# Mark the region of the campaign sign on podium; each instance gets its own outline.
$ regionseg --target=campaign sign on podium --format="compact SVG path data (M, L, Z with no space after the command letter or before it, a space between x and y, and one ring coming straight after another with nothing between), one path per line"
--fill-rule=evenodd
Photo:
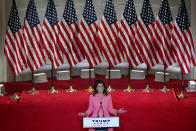
M120 121L119 117L83 117L83 128L100 128L107 127L105 128L114 127L120 127Z

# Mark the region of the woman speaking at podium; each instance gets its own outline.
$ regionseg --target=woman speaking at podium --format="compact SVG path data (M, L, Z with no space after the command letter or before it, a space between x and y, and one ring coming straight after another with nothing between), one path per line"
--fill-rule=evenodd
M79 113L78 115L83 117L88 116L92 113L92 117L109 117L110 115L110 113L114 115L118 115L116 114L121 113L128 112L122 108L119 110L117 110L113 108L112 99L111 95L107 93L107 90L105 84L102 80L96 80L94 84L94 91L92 95L90 95L89 100L89 106L86 112L84 113ZM113 128L108 128L108 131L113 131ZM89 129L89 131L94 131L94 129Z

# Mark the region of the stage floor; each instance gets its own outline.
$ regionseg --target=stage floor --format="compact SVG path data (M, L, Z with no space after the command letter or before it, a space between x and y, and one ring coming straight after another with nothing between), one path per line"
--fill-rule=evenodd
M78 112L84 112L88 107L88 100L91 93L83 91L88 85L88 80L83 80L79 78L73 78L73 87L79 90L76 92L68 93L63 89L68 87L68 85L56 82L56 86L59 90L59 94L48 94L46 89L48 89L50 84L49 83L37 85L37 89L39 89L39 93L34 95L26 93L26 90L30 89L30 83L17 83L17 87L18 91L26 87L23 93L20 92L17 94L22 95L21 101L9 100L9 96L11 93L11 88L12 83L7 83L8 95L6 96L0 97L0 131L46 131L44 130L51 131L84 131L88 129L82 129L82 118L78 116ZM135 92L129 93L122 90L127 87L127 78L123 78L116 80L112 80L112 87L117 89L116 91L111 93L113 101L113 105L116 109L125 108L128 112L124 114L120 114L120 128L115 128L115 131L130 131L128 130L137 131L196 131L196 93L187 93L189 97L185 99L180 99L180 101L176 101L174 94L171 92L163 93L158 91L158 88L162 88L162 83L154 82L151 78L150 80L151 86L155 92L147 93L142 92L142 87L145 87L145 80L136 81L132 81L133 87L137 89ZM178 94L178 89L180 89L181 84L179 80L177 80L168 82L168 88L174 87ZM185 84L187 84L186 80Z

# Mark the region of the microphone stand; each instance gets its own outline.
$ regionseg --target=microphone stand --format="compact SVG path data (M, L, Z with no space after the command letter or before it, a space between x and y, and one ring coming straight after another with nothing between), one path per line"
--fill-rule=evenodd
M97 113L97 117L100 117L99 114L101 108L103 112L103 116L101 117L104 117L104 111L102 105L102 101L100 101L100 105L99 109ZM103 127L99 128L95 128L95 131L108 131L108 128L105 127L101 128Z
M102 117L100 116L99 115L100 109L102 109L103 113L103 118L104 116L104 111L102 105L102 101L100 101L100 105L99 109L97 113L97 117Z

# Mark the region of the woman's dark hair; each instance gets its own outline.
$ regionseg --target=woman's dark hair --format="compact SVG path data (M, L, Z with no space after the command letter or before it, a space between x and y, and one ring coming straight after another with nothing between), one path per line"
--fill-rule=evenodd
M108 95L107 90L105 84L103 80L98 79L98 81L97 79L94 83L94 90L93 95L94 97L96 93L97 95L98 91L96 89L98 84L103 84L104 88L103 94L106 95Z

